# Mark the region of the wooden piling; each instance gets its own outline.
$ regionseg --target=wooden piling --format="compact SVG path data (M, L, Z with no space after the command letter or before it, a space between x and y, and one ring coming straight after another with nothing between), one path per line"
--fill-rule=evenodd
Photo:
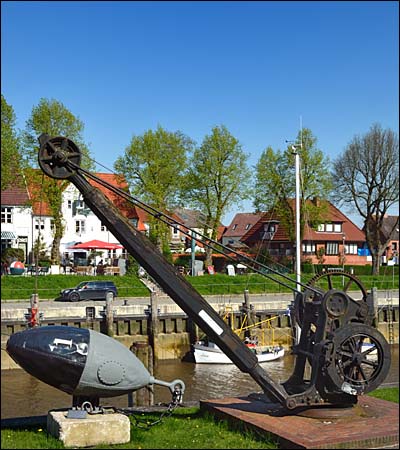
M135 355L144 365L151 375L153 375L153 354L152 347L148 343L143 341L133 343L130 349ZM137 390L132 397L128 397L128 402L129 406L134 406L129 404L134 402L133 396L136 401L136 406L150 406L154 404L154 389L152 385L146 386Z
M106 321L106 325L107 335L111 337L115 336L114 335L114 329L113 324L114 320L113 303L113 294L111 293L107 293L106 298L105 317Z

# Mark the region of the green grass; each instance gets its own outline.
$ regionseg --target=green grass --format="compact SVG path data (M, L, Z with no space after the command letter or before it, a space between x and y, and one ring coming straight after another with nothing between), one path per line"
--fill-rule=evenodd
M97 446L92 448L129 449L236 449L278 448L273 438L264 437L245 430L242 425L232 425L223 420L218 420L212 415L197 408L179 408L173 412L172 416L166 417L158 424L146 429L137 427L135 417L142 423L155 421L159 418L159 414L149 413L131 416L131 441L126 444L102 446ZM1 436L1 449L50 449L65 448L60 441L48 435L45 428L32 427L23 429L2 429ZM399 403L399 387L378 389L367 395Z
M373 397L397 403L399 403L399 388L381 388L375 390L368 394L369 395Z
M149 291L136 276L89 276L67 275L25 276L10 276L1 276L1 300L23 299L28 301L32 293L38 293L40 299L56 299L62 289L73 287L85 280L112 280L116 284L120 297L144 297L149 296ZM244 289L248 289L250 294L291 292L291 290L264 276L255 273L247 275L231 276L223 274L208 275L196 277L185 277L201 295L218 295L243 294ZM397 276L394 281L390 275L383 275L379 276L360 276L359 279L368 291L373 287L380 289L394 289L399 287L399 280ZM295 276L291 274L292 282L278 275L273 275L274 279L279 280L291 287L295 287ZM342 276L332 278L337 284L336 288L340 289L342 284ZM313 275L305 274L302 279L303 283L307 282Z
M211 414L200 412L199 408L184 408L176 410L170 417L165 418L159 423L149 428L137 428L135 418L131 416L131 438L129 443L116 445L102 445L91 448L134 449L220 449L233 449L237 448L244 449L273 449L278 447L272 440L268 440L259 437L255 434L237 427L233 428L225 421L217 421ZM60 441L48 435L45 429L36 427L22 430L3 429L1 435L1 449L50 449L65 448ZM157 421L159 414L146 414L136 416L142 423Z

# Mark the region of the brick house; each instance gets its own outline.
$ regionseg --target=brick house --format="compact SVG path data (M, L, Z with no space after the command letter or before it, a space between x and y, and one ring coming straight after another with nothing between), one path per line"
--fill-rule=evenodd
M302 260L315 264L319 263L337 265L360 265L371 264L371 259L366 250L365 234L348 218L331 203L327 202L327 211L324 222L320 224L316 230L306 224L302 241ZM253 253L265 250L275 259L280 260L293 258L295 254L294 244L289 239L287 231L276 214L267 211L242 237L241 241L252 249Z
M229 226L227 226L225 231L222 236L222 244L226 246L235 247L239 248L243 246L241 239L262 217L264 213L237 213L233 218Z

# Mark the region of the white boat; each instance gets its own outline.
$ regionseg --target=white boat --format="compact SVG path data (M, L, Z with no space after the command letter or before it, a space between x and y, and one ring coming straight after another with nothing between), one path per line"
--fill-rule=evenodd
M199 364L201 363L216 364L234 364L228 357L214 342L199 341L193 345L193 351L195 362ZM283 357L285 353L284 347L278 346L260 346L253 344L246 344L256 355L259 363L276 360Z

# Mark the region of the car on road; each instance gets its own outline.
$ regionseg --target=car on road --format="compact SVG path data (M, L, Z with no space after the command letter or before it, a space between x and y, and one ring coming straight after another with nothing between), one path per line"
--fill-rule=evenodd
M60 299L75 302L83 300L106 300L107 294L112 293L114 299L118 294L117 289L115 285L112 281L84 281L74 288L64 289L60 292Z

